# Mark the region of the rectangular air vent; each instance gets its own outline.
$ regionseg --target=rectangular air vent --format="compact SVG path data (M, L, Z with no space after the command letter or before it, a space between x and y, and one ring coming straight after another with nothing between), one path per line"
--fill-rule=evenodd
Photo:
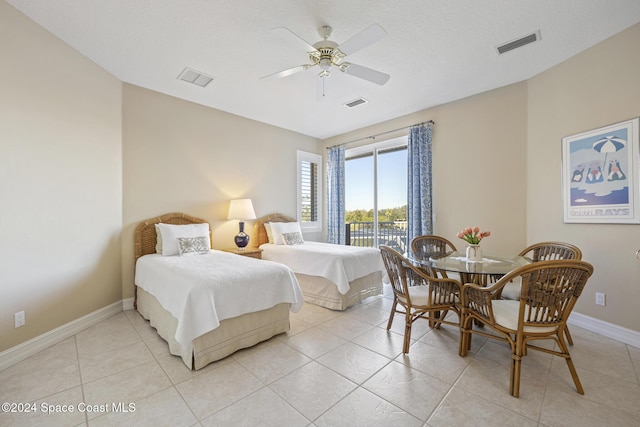
M202 87L206 87L214 78L205 74L187 67L182 72L178 77L179 79Z
M534 32L525 36L504 44L497 46L496 48L499 54L503 54L507 52L518 48L523 46L540 40L540 35L539 31Z
M350 108L352 108L357 106L369 102L365 99L363 98L359 98L352 101L345 103L344 105Z

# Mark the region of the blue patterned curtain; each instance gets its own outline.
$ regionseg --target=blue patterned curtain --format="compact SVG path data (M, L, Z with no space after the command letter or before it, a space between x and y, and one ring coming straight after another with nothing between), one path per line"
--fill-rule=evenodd
M407 236L409 244L418 235L433 234L432 213L432 125L426 125L413 126L410 130L408 140L408 199L408 214Z
M345 151L344 146L337 146L329 149L327 155L327 203L328 207L327 222L328 225L327 238L328 243L341 244L345 244Z

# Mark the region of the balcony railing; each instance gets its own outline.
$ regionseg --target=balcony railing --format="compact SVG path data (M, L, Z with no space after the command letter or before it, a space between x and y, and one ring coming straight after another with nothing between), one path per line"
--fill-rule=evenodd
M378 236L378 245L384 245L389 246L403 253L406 252L407 230L407 221L388 221L378 223L377 238ZM373 222L353 222L345 224L346 242L347 245L366 247L374 247L375 243L375 231Z

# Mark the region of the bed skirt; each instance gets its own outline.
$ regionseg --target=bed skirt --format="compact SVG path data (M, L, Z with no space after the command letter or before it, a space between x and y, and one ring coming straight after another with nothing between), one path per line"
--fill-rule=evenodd
M246 314L238 317L222 320L219 327L193 340L193 353L188 352L174 339L178 321L158 303L156 298L138 286L137 291L137 310L145 319L149 320L151 325L168 344L170 353L181 357L187 368L198 370L210 363L221 359L240 349L249 347L266 340L278 334L288 331L290 327L289 319L290 303L281 303L269 309Z
M364 299L375 295L379 295L383 293L382 277L382 272L378 271L350 282L350 288L348 293L343 295L338 290L336 284L323 277L307 275L296 273L296 275L306 303L310 303L328 308L334 310L338 310L342 311Z

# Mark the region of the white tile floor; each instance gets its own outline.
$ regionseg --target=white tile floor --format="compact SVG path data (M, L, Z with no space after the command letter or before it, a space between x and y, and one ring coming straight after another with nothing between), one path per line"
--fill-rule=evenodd
M308 304L291 318L291 331L194 372L188 370L179 358L169 355L166 344L136 311L128 311L114 316L22 362L0 372L0 402L30 403L31 413L0 413L0 425L87 426L121 425L144 426L395 426L640 426L640 350L573 326L574 346L570 349L586 393L583 397L576 392L563 359L533 351L524 359L520 399L508 395L509 350L503 343L474 336L472 353L464 359L457 356L458 332L452 326L430 331L426 321L415 323L409 356L402 355L402 317L395 321L391 333L385 330L391 299L388 293L357 305L344 312L335 312ZM74 412L43 413L43 409L63 410L67 404ZM118 403L129 412L115 410Z

